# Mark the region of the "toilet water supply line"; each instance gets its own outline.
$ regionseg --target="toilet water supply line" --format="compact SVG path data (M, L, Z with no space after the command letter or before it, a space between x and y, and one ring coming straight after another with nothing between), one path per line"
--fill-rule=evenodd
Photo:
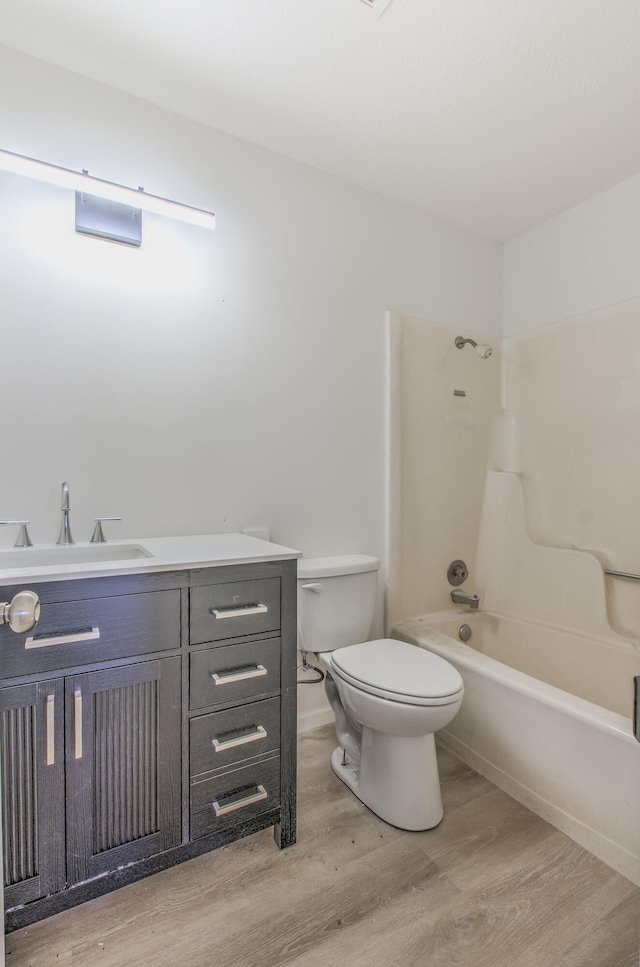
M310 664L307 660L308 653L304 646L302 630L298 621L298 640L301 646L299 649L302 663L297 666L297 669L305 673L310 671L315 672L318 677L310 678L297 678L297 684L315 684L320 683L324 680L325 676L324 672L315 666Z

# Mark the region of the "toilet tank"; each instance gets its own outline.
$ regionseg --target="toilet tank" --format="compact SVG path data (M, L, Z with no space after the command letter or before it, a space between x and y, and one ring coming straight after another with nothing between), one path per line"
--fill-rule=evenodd
M345 555L333 557L298 559L298 649L312 652L327 652L346 645L362 642L368 639L373 618L377 578L380 563L377 558L366 555Z

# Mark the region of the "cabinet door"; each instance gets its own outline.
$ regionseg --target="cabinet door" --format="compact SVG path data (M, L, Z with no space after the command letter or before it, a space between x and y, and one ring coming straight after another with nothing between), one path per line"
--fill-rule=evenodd
M178 845L181 837L181 769L180 658L168 658L72 676L65 679L67 723L67 875L70 885Z
M5 907L9 909L65 888L64 818L65 800L64 777L64 700L63 679L0 688L0 732L2 767L2 828L4 848Z

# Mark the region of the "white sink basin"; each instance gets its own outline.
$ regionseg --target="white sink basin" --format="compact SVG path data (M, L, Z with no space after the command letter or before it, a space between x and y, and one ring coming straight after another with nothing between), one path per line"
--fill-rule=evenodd
M0 550L0 569L50 566L58 566L66 564L87 564L104 561L108 562L152 558L152 554L139 544L115 544L117 543L21 548L9 548Z

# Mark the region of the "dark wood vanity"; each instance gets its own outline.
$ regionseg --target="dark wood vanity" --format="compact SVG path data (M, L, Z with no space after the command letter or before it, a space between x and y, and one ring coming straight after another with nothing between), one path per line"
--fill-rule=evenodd
M28 579L0 588L1 600L31 585L41 600L39 624L25 636L0 626L0 715L6 928L16 928L272 825L279 848L295 843L296 729L296 561L289 559L206 567L28 583Z

